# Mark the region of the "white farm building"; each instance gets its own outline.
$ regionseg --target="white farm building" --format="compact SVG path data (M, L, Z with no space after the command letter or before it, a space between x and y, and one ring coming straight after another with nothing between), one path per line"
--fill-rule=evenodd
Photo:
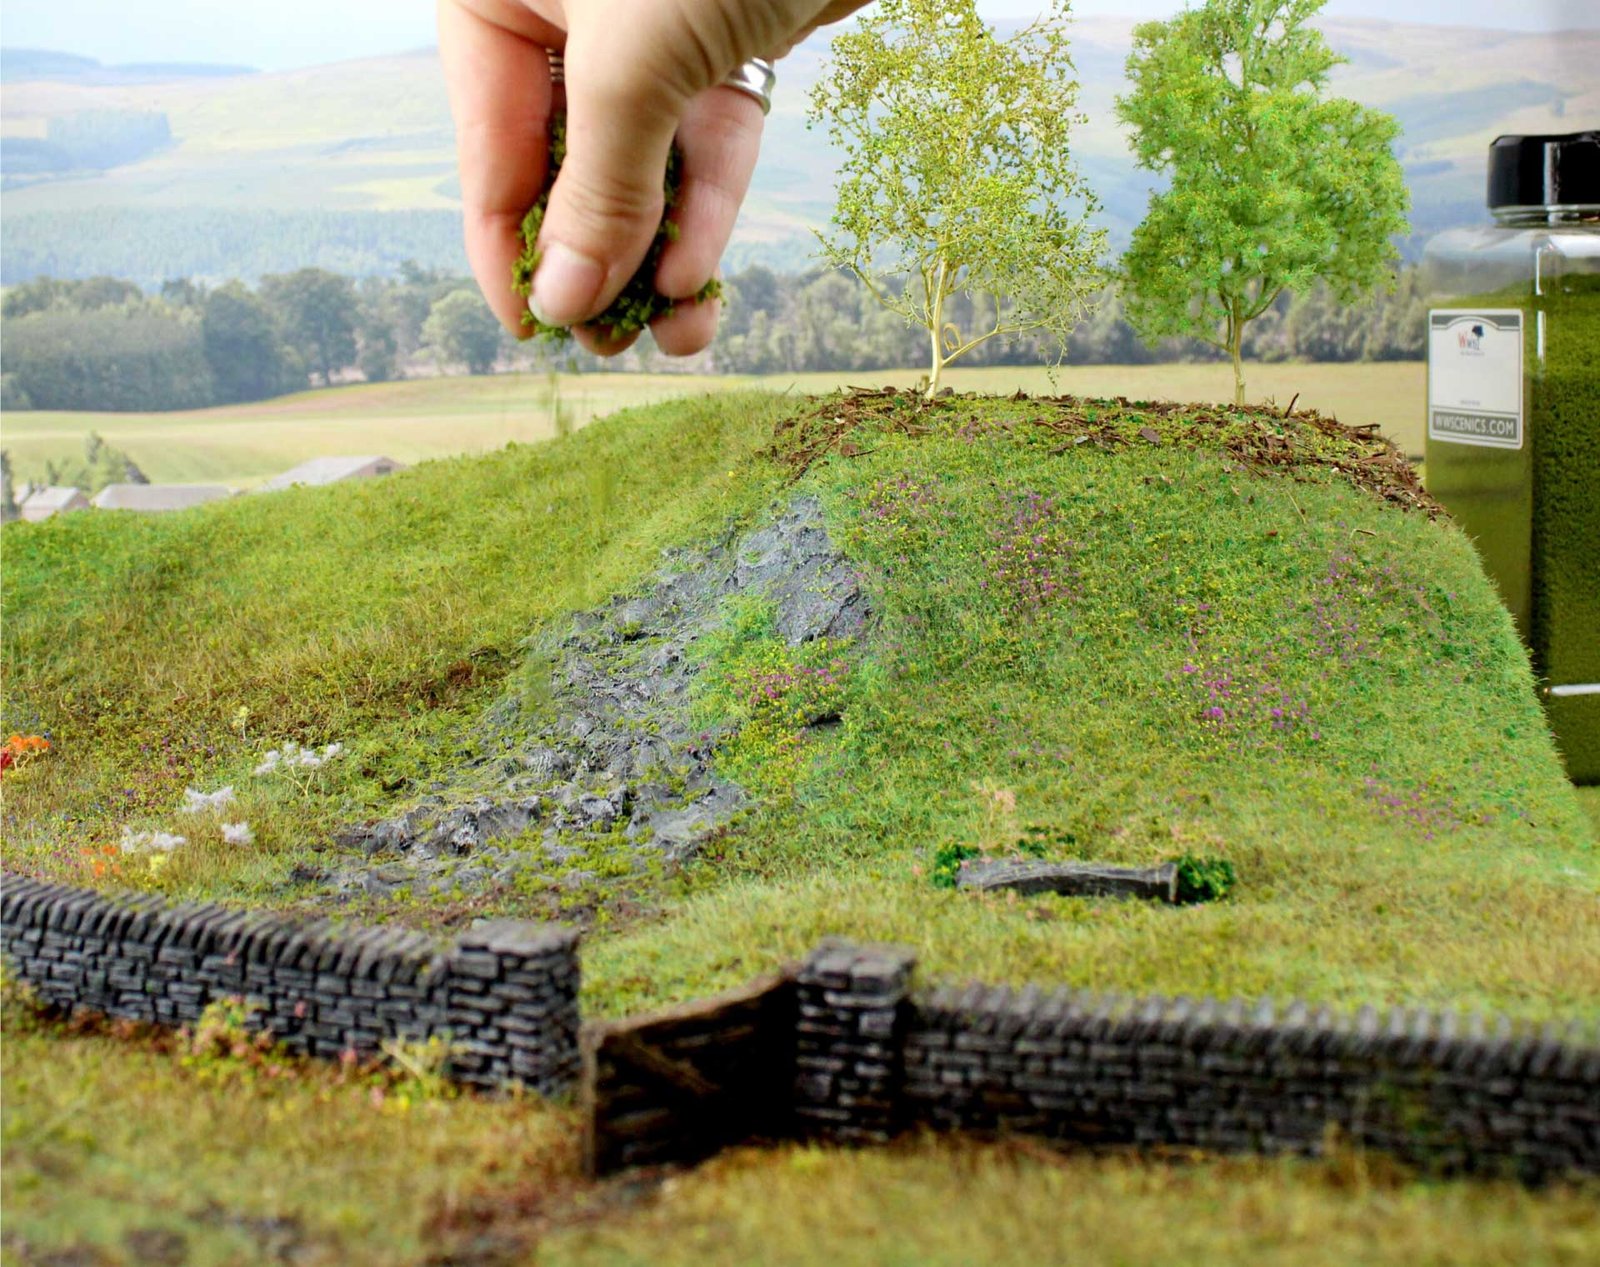
M203 485L152 484L117 483L109 485L96 494L92 502L95 507L105 510L124 510L144 512L164 512L181 510L230 496L230 490L224 486Z
M39 487L28 490L20 501L18 507L20 520L37 522L56 515L89 508L91 503L82 491L75 487Z
M385 456L335 456L311 459L280 475L264 482L256 491L272 491L286 489L297 485L316 486L354 479L371 478L405 469L405 465Z

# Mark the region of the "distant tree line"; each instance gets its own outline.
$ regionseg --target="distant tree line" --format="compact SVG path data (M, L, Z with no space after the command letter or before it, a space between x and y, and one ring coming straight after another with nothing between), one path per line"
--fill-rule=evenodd
M458 372L484 374L504 366L582 371L603 368L668 368L644 343L619 362L601 362L571 345L518 345L503 334L469 278L406 262L395 277L355 279L317 268L267 276L254 288L235 280L213 288L181 279L148 293L130 282L102 276L74 282L43 278L7 288L0 302L0 336L5 344L0 409L173 410L258 400L315 385ZM923 362L927 333L887 310L848 274L830 269L785 275L754 265L727 278L724 318L711 350L684 368L748 374L897 369ZM1342 305L1325 287L1283 299L1247 328L1244 355L1258 360L1375 361L1422 357L1425 307L1415 270L1403 269L1393 291L1357 305ZM1062 344L1042 331L984 343L963 360L970 365L1030 365L1055 361L1128 364L1221 358L1221 351L1195 340L1168 340L1149 348L1126 320L1120 295L1108 288ZM983 296L952 296L953 319L976 328L990 316Z
M711 355L716 371L751 374L882 369L920 365L926 357L927 333L890 313L853 279L838 271L782 276L756 265L726 280L726 310ZM1284 296L1245 330L1244 355L1257 360L1371 361L1420 359L1424 354L1426 306L1415 269L1401 269L1393 291L1354 305L1343 304L1324 286L1297 297ZM1135 364L1226 359L1223 351L1194 339L1169 339L1147 347L1126 318L1122 297L1110 286L1099 293L1064 344L1040 332L982 344L963 357L964 366L1034 365L1062 360L1078 364ZM992 325L992 300L955 296L953 319L964 327Z
M175 410L264 399L315 385L355 379L380 382L400 376L404 368L440 371L457 366L478 374L492 370L504 347L500 330L469 279L405 264L396 279L360 281L316 268L266 277L253 289L236 280L212 288L186 280L169 281L149 295L130 282L101 277L72 282L43 278L8 288L0 302L0 335L4 341L4 372L0 379L0 407L9 409L92 410Z

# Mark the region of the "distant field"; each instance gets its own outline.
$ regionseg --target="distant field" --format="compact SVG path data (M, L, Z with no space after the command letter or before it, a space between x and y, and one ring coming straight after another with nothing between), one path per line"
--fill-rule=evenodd
M824 392L846 384L911 385L917 370L746 377L630 374L550 376L532 374L445 378L320 390L244 406L175 413L136 414L24 412L7 415L0 432L20 480L38 476L45 460L76 456L86 433L94 430L128 453L154 481L217 482L248 488L313 456L380 453L408 462L543 440L555 433L552 408L558 383L562 414L574 427L621 408L688 394L756 387L777 391ZM1316 408L1350 423L1376 423L1409 453L1421 453L1425 367L1419 362L1251 366L1248 372L1251 399ZM1190 401L1231 399L1231 372L1225 365L1067 366L1054 372L1032 367L954 370L947 377L956 391L1060 393Z

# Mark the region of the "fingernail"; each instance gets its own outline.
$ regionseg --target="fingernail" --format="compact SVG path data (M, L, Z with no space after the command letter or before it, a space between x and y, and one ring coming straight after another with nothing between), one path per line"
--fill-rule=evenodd
M542 257L535 273L528 305L534 316L545 324L563 326L577 323L591 316L605 278L605 270L602 264L559 243L552 243L542 248Z

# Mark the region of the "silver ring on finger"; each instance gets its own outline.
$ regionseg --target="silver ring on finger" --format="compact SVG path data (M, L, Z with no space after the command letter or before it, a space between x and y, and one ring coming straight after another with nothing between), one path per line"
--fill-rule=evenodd
M763 115L769 114L772 104L772 94L776 81L776 74L772 61L756 57L738 67L722 81L723 86L732 88L755 99L761 107Z
M722 81L722 85L748 95L759 103L764 115L770 114L772 95L776 82L776 75L773 63L769 59L755 58L738 67ZM564 54L555 50L546 50L553 85L565 85Z

